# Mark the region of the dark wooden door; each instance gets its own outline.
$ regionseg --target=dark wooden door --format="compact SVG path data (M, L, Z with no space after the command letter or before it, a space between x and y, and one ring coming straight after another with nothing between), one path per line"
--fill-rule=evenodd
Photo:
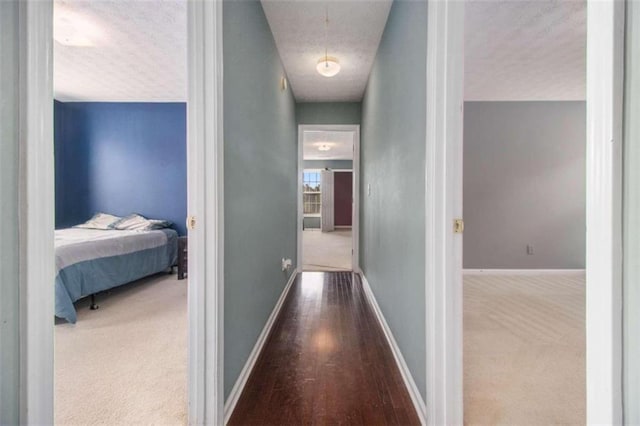
M334 174L334 210L335 226L352 226L352 211L353 179L351 171L343 172L336 171Z

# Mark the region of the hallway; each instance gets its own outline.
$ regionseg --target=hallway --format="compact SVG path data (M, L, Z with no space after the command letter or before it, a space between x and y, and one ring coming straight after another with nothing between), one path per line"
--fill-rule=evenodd
M304 272L298 276L289 293L278 318L232 415L229 425L246 425L250 424L273 425L318 423L325 424L357 424L418 425L419 421L385 336L365 296L360 277L346 272Z

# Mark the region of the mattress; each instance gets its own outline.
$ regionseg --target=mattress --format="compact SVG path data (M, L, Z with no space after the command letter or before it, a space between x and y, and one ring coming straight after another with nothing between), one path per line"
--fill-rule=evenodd
M55 281L55 315L75 324L77 317L74 302L89 295L128 283L165 270L175 264L177 256L177 233L170 229L146 231L95 230L89 229L70 228L55 231L56 276Z

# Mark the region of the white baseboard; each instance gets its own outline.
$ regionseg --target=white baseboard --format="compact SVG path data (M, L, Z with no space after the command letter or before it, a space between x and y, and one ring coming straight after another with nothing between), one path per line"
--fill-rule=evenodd
M282 307L288 293L296 277L301 272L297 268L291 275L272 311L249 356L224 405L224 424L227 424L230 418L249 377L262 350L268 336Z
M394 338L392 333L376 300L373 292L365 276L361 274L364 292L373 309L376 316L383 330L387 340L391 348L395 359L414 406L419 417L422 425L426 425L426 405L413 379L410 371Z
M463 275L581 275L585 274L585 269L463 269Z

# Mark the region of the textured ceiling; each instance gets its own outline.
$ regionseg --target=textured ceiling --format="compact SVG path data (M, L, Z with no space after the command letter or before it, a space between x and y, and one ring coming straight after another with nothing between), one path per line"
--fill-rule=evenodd
M353 159L353 132L349 131L304 131L303 136L303 158L306 160L348 160ZM332 148L328 151L321 151L317 148L322 145L328 145Z
M97 101L186 101L186 0L55 0L56 25L59 29L59 17L71 14L91 27L92 47L74 47L54 42L54 87L56 99L64 101L82 100ZM466 5L465 42L465 100L585 100L586 72L586 4L584 0L502 0L498 1L468 0ZM390 0L317 1L313 0L261 0L288 75L291 87L298 101L357 101L361 100L391 4ZM315 71L316 62L324 53L324 16L327 5L329 9L329 54L339 58L343 69L335 78L324 78Z
M471 0L466 3L465 16L465 100L584 100L586 95L586 1L565 0L509 1L491 1Z
M58 42L54 42L54 96L61 101L85 100L95 101L186 101L186 0L123 1L119 0L82 1L76 0L55 0L54 28L60 25L61 16L71 16L91 29L89 37L93 43L93 47L78 47L66 46Z
M281 0L262 0L262 4L273 34L293 92L299 102L342 101L361 101L373 62L387 18L391 4L390 0L329 1ZM330 78L323 77L316 72L317 61L325 54L325 14L327 6L329 15L328 54L339 59L342 68L337 76Z

